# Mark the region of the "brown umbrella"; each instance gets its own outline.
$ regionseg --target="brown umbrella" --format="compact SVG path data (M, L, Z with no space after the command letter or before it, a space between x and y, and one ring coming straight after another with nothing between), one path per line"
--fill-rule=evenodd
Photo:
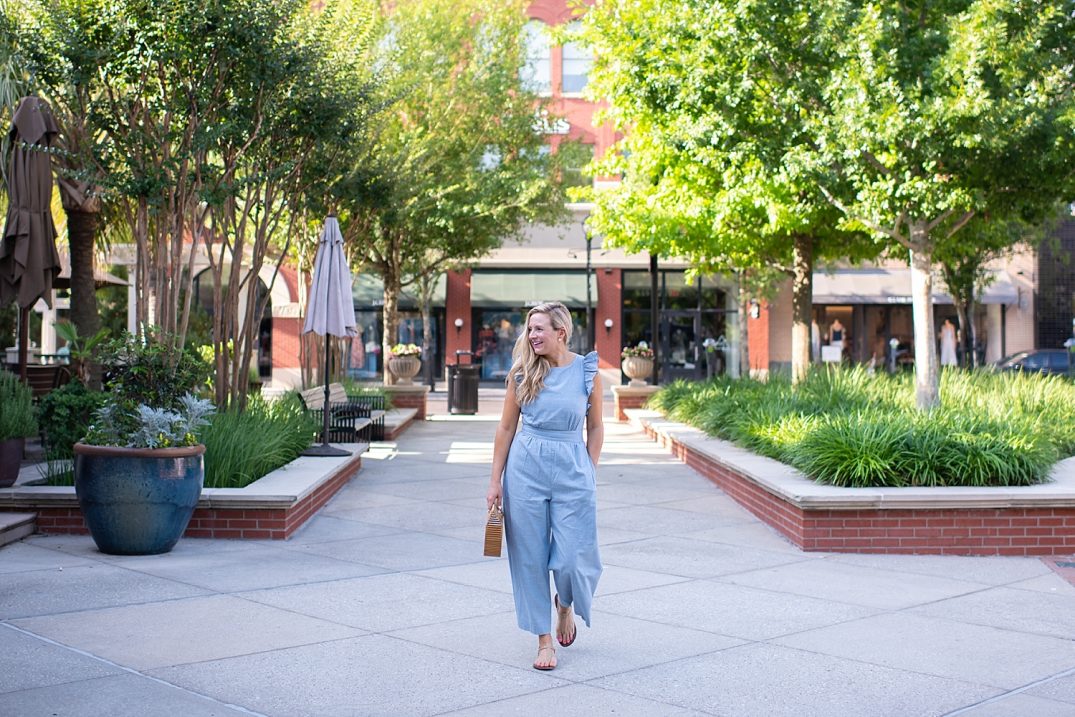
M12 149L8 172L9 204L0 252L0 306L15 301L20 309L19 363L21 375L25 375L28 338L28 310L41 297L51 306L51 292L54 280L60 271L60 260L55 245L56 231L51 217L52 174L48 149L58 132L58 127L47 103L33 95L21 99L14 115L10 132Z

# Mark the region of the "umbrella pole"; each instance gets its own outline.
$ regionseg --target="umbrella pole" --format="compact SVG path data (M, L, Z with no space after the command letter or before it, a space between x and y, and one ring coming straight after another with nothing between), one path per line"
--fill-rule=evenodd
M350 456L352 452L330 445L329 440L331 406L329 400L330 393L329 386L330 335L326 331L325 338L324 383L325 397L323 408L322 444L308 447L301 455L307 456L334 457Z
M27 380L27 370L29 338L29 308L23 308L19 307L19 327L18 350L19 376L21 381L25 383Z

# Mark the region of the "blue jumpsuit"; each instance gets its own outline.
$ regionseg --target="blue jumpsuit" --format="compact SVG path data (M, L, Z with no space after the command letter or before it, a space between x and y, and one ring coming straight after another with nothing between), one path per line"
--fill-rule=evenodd
M518 624L520 628L538 635L551 633L550 569L561 604L573 608L589 627L592 600L602 568L598 551L596 523L595 469L582 437L598 359L596 351L582 357L576 355L571 365L551 368L536 399L521 407L522 424L510 446L503 482L506 540Z

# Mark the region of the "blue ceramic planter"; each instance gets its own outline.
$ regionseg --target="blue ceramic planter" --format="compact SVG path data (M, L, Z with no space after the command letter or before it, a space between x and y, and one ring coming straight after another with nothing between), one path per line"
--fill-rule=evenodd
M186 529L200 496L204 480L203 445L162 449L142 449L85 445L80 443L74 446L75 460L74 470L76 494L87 526L98 548L104 553L122 555L151 555L170 551Z

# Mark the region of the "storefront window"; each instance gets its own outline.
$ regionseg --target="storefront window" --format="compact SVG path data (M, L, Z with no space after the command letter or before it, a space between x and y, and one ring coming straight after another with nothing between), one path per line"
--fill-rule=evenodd
M513 360L512 354L516 341L523 331L525 318L530 309L506 310L479 310L480 320L476 348L482 366L481 375L483 380L492 381L505 381ZM584 309L570 309L573 325L573 332L567 348L575 353L584 354L587 350L586 313Z
M662 381L684 378L694 380L722 374L739 376L739 361L740 331L733 287L727 278L719 277L703 277L688 281L684 271L664 270L659 274L660 315L656 340ZM650 273L645 271L625 271L623 275L623 332L625 346L633 346L642 341L654 346L650 300Z

